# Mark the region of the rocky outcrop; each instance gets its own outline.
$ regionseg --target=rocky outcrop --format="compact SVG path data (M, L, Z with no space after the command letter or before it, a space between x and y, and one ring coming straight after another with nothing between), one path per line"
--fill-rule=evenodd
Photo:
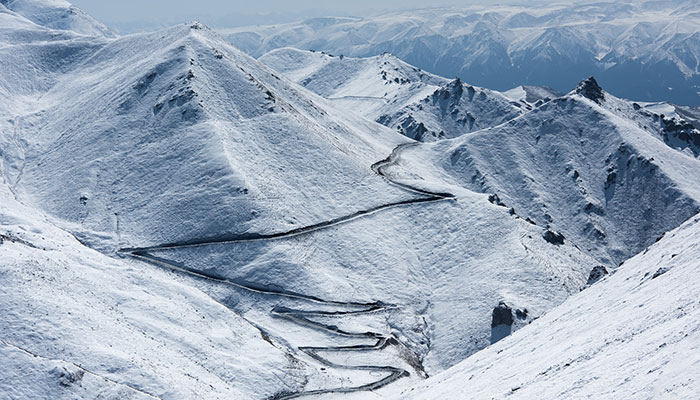
M562 245L564 244L565 236L560 233L549 230L548 230L544 232L543 237L546 241L552 244L557 245Z
M493 344L511 334L514 318L513 313L513 309L504 302L500 302L498 306L493 309L491 326L492 330L491 335L491 343Z
M604 91L599 85L594 77L591 77L581 82L580 82L575 91L579 94L599 104L603 102L605 99Z
M605 276L609 274L608 270L603 266L601 265L593 268L590 273L589 276L587 283L587 287L597 282Z

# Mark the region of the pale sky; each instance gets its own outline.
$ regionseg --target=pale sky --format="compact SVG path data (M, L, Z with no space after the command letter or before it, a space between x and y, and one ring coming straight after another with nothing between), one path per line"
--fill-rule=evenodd
M179 23L197 20L213 27L234 26L290 22L310 17L334 15L350 15L363 16L391 10L421 7L456 6L474 4L482 4L523 3L529 0L350 0L187 0L68 0L110 27L123 33L141 30L149 30ZM541 5L544 1L537 1Z

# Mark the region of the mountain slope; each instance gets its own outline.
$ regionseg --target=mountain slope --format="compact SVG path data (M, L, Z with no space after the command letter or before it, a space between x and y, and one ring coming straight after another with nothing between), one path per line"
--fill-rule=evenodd
M12 370L3 371L2 392L18 396L77 397L269 398L289 399L312 394L348 393L359 398L392 393L442 371L525 326L585 287L591 271L600 271L600 262L590 256L609 251L608 243L581 250L578 240L563 240L542 223L535 225L500 204L499 198L457 178L462 169L446 170L442 147L484 136L484 130L434 144L418 143L344 108L342 100L324 99L246 55L200 23L187 24L157 32L121 37L90 36L35 24L16 12L0 13L13 23L0 30L2 64L0 110L0 226L2 259L0 307L7 312L0 350L18 370L31 370L32 381ZM537 114L563 115L545 98L513 101L497 93L473 88L475 99L485 96L483 104L469 99L471 86L430 76L390 57L336 63L325 55L289 52L290 57L307 57L311 66L356 72L387 88L410 107L413 96L438 96L424 120L445 125L440 106L506 105L505 109L534 110L513 120L540 124ZM684 124L615 99L584 85L566 101L577 102L576 110L604 128L620 128L599 97L623 119L647 126L659 157L682 169L674 173L662 167L658 187L670 196L666 211L677 209L670 222L694 205L691 179L681 179L683 173L695 173L693 132ZM529 145L528 129L512 137L513 147ZM620 130L611 130L611 147L619 143ZM356 85L358 77L345 89L370 90ZM379 109L360 99L368 113ZM598 165L581 163L593 172ZM337 83L326 86L334 94Z
M21 278L7 277L3 309L15 309L9 353L16 365L27 365L37 376L52 371L24 357L22 350L54 348L39 355L79 365L116 382L125 382L148 393L165 394L169 381L146 382L153 373L180 379L169 368L193 371L192 378L172 387L173 397L187 397L191 387L199 397L292 397L313 391L356 390L389 384L403 386L449 367L520 327L580 289L596 261L569 244L556 247L542 238L544 232L489 202L486 196L436 180L421 180L424 168L404 170L402 155L410 140L375 122L368 121L295 84L234 48L201 24L190 24L152 33L113 38L91 37L36 25L14 13L15 28L3 31L12 45L1 49L0 56L9 68L0 75L0 86L8 96L0 100L1 172L9 194L44 222L76 236L80 242L60 247L67 254L56 257L65 276L86 276L86 283L50 280L45 287L31 286L38 297L23 301ZM128 369L123 359L108 359L102 368L101 344L113 332L120 332L119 321L109 320L86 339L78 356L73 332L95 325L90 321L46 317L54 333L49 339L31 336L37 319L30 309L41 303L41 293L54 291L61 301L74 286L75 313L81 315L94 296L82 287L93 287L108 309L119 302L112 290L131 278L121 267L137 276L135 285L150 293L184 291L181 311L135 307L124 310L124 319L170 319L189 328L184 334L169 324L153 333L157 341L212 337L208 324L195 325L189 319L218 320L232 312L232 325L214 331L226 345L221 355L202 349L203 343L178 342L192 351L167 343L175 354L143 351L143 362ZM40 252L17 253L6 261L17 271L39 272L44 260ZM520 312L512 325L492 327L491 313L503 303ZM199 372L181 352L203 356L202 367L216 370ZM249 363L250 353L260 357L250 368L261 380L234 371ZM107 288L93 282L105 268ZM124 334L137 348L149 343ZM60 386L46 388L49 397L58 395ZM24 230L39 229L30 219ZM14 223L3 220L2 226L9 231ZM72 393L95 398L97 392ZM169 302L147 298L166 308ZM139 290L128 285L128 298ZM455 304L464 304L455 316Z
M700 132L684 120L662 117L643 108L638 104L615 98L601 89L592 77L569 94L546 103L526 114L507 123L456 139L410 150L405 157L414 166L434 165L439 166L432 174L480 192L493 194L492 199L495 203L514 208L513 212L563 235L610 267L618 264L648 245L661 234L676 227L699 210L700 196L695 177L700 176L699 144Z
M700 364L698 353L700 327L697 316L700 311L697 261L700 256L700 218L696 216L671 232L645 251L627 261L615 273L570 299L514 335L475 355L449 370L396 397L403 399L459 398L463 399L496 398L528 399L533 398L565 399L574 398L664 398L691 399L696 397Z
M38 25L46 27L55 30L59 30L70 31L84 35L93 36L104 36L111 37L116 36L108 28L85 13L64 0L2 0L0 3L0 10L4 9L9 10L20 15Z
M388 54L365 58L352 58L285 48L262 55L259 60L321 96L331 99L340 106L352 110L391 128L408 137L420 141L434 141L439 139L456 137L469 132L500 124L518 115L529 106L519 103L514 103L500 93L466 84L459 79L449 80L424 72Z
M290 226L311 223L340 210L399 199L403 195L367 170L366 166L383 157L401 139L356 117L347 117L322 105L323 100L302 94L272 73L196 24L156 33L124 37L84 50L45 93L37 93L30 110L11 118L8 129L28 144L20 148L10 141L9 152L23 153L15 164L7 164L8 177L18 196L66 220L127 245L181 240L212 233L283 230ZM362 192L365 205L353 196ZM214 220L204 217L213 213L222 216ZM276 172L270 175L268 167L275 165ZM13 76L7 73L7 87ZM85 93L76 99L73 93Z
M271 345L256 327L223 305L212 300L202 289L167 272L108 257L84 246L69 233L54 227L41 212L17 203L4 181L0 181L0 286L0 304L4 314L0 327L0 352L4 364L0 372L0 393L3 398L111 398L146 399L176 397L181 398L263 398L283 389L296 385L294 374L288 374L286 383L276 380L277 368L303 371L304 367L292 362L286 352Z

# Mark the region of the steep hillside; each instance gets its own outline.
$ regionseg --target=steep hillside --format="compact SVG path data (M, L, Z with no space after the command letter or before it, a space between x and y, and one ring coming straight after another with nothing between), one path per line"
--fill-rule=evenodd
M614 275L606 277L510 337L468 359L449 370L395 397L402 399L425 399L448 398L470 399L493 398L526 399L538 398L557 399L586 398L659 398L696 399L700 364L700 324L698 318L700 311L697 261L700 257L700 217L695 216L679 228L668 233L656 243L621 266Z
M165 398L265 398L279 391L294 388L311 372L308 367L292 359L286 350L273 347L255 325L205 294L203 287L164 271L108 257L84 246L69 233L57 228L38 210L18 204L4 180L0 180L0 292L0 306L4 313L0 326L0 397L9 399L102 398L142 399ZM285 381L277 379L279 369L288 369Z
M696 177L700 176L700 132L685 120L658 114L635 103L619 99L603 91L593 78L581 83L577 89L566 96L554 99L526 114L507 123L456 139L411 149L404 157L414 166L439 165L432 175L492 196L492 202L513 209L513 213L554 231L561 232L567 240L596 256L604 264L614 266L651 244L658 236L675 227L697 212L700 206L700 192Z
M328 217L407 197L368 170L368 166L385 156L401 138L361 119L325 107L322 99L300 92L289 83L213 35L209 30L195 23L151 34L135 35L86 46L72 39L46 44L28 44L7 53L8 63L19 67L1 76L9 91L29 97L26 107L3 121L7 153L17 155L6 160L6 176L19 197L86 231L84 239L92 243L106 240L112 248L189 239L216 234L282 230L319 221ZM23 64L16 60L24 51L28 59L45 63L36 76L25 76ZM29 83L46 81L46 87L24 89ZM64 58L65 48L75 48L74 57ZM51 59L53 48L64 49ZM63 63L62 71L49 66Z
M10 239L0 246L12 256L4 258L2 309L13 310L4 351L17 368L29 370L42 387L31 386L23 377L6 372L13 385L26 393L46 392L48 397L61 397L64 385L82 374L86 386L74 387L65 396L96 397L101 393L129 388L104 389L116 382L155 396L196 397L291 398L310 393L349 392L406 385L451 366L519 328L579 290L596 262L568 243L557 247L543 238L544 229L521 220L488 201L488 196L420 176L431 168L405 169L402 157L411 140L309 92L236 49L200 24L188 24L158 32L114 38L84 35L37 25L16 13L5 13L14 23L0 31L9 45L0 49L4 69L0 76L0 132L3 190L21 203L22 211L2 211L2 234L36 244L30 232L51 232L58 253L48 255ZM120 358L103 357L104 345L113 334L128 343L108 343L127 354ZM494 323L492 313L509 307L519 316L509 324ZM61 304L76 318L55 318L51 311ZM220 353L205 347L212 336L223 342ZM145 321L122 335L121 321ZM143 324L164 319L171 321L149 331ZM24 285L26 273L48 277ZM151 343L173 351L140 351ZM94 314L86 311L95 299L103 301ZM28 216L20 228L13 215ZM37 361L27 353L60 361ZM61 238L68 231L80 241ZM132 297L146 291L142 302Z
M0 106L0 308L7 314L0 327L0 352L10 367L0 372L0 393L16 397L77 398L291 398L342 393L361 398L394 394L450 367L529 324L589 284L594 276L698 210L698 132L677 113L661 116L659 105L631 103L611 97L590 80L565 97L550 99L547 89L523 88L505 95L427 74L388 55L358 59L285 49L264 58L290 78L241 52L205 26L194 22L157 32L118 37L83 30L85 24L64 24L62 14L40 19L30 10L71 9L65 2L15 0L0 12ZM432 144L411 141L450 138Z
M365 58L355 58L284 48L263 55L259 60L312 91L335 102L341 107L352 110L393 129L405 136L418 141L432 141L460 136L466 133L502 123L530 108L528 104L516 103L497 92L464 84L460 79L450 80L427 73L388 54Z

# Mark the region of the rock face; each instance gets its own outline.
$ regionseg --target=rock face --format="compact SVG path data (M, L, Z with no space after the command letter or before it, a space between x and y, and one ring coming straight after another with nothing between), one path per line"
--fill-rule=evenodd
M605 95L603 90L598 84L598 83L594 77L590 77L580 83L576 89L577 93L599 104L605 100Z
M492 316L492 321L491 325L492 329L491 340L492 344L497 342L507 336L511 333L514 320L512 308L504 302L500 302L498 306L493 309Z
M503 325L511 326L514 320L513 316L513 312L511 308L504 302L500 302L498 306L493 310L492 317L492 327Z
M589 286L597 282L605 276L609 274L608 270L603 266L595 266L591 271L587 282L587 286Z
M544 232L543 237L546 241L552 244L557 245L563 245L565 237L561 234L550 230L548 230Z

